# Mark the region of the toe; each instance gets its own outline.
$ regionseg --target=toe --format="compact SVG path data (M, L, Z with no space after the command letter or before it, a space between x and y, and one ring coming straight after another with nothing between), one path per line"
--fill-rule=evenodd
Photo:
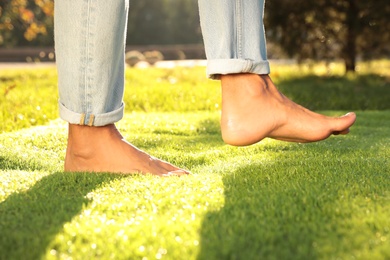
M347 120L349 121L351 125L356 121L356 114L354 112L350 112L348 113L341 117L341 118L345 119L349 119Z
M350 112L345 115L338 118L333 118L331 119L333 127L332 125L331 129L333 130L332 133L337 135L338 134L345 134L349 133L349 128L355 123L356 119L356 114L352 112Z

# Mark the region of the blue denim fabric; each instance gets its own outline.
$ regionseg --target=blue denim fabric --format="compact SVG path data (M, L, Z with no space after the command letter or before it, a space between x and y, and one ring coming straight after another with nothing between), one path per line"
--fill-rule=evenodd
M218 79L221 74L247 73L262 74L269 74L270 70L266 52L266 43L263 24L264 4L264 0L199 0L199 9L201 21L201 25L204 41L207 59L208 59L207 72L208 77Z
M124 83L124 58L126 29L129 0L55 0L55 43L58 77L60 117L71 124L102 126L117 122L123 117L124 109L123 99ZM208 60L207 73L210 78L218 79L221 74L243 73L269 74L269 66L266 56L263 16L264 0L199 0L199 8L206 53Z
M124 78L124 57L127 17L129 4L128 0L55 0L55 44L58 76L59 98L60 117L71 124L102 126L119 121L123 116L124 106L123 102Z

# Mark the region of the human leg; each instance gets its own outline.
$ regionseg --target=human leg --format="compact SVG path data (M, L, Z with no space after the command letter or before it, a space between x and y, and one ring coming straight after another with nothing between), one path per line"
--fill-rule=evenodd
M339 118L326 117L299 106L287 98L278 91L268 75L270 71L266 55L266 46L263 22L263 14L264 0L231 0L227 1L219 0L212 1L204 0L199 0L201 22L208 64L207 73L210 78L221 79L222 95L222 105L221 128L222 136L225 142L232 145L248 145L258 142L266 137L287 141L298 142L309 142L322 140L333 134L346 134L356 118L355 114L351 113Z
M128 0L115 0L111 1L99 0L92 1L64 0L57 0L55 4L55 42L58 73L59 98L60 116L69 123L68 143L65 162L65 171L72 171L138 173L149 173L159 175L175 174L180 175L187 172L160 160L153 158L125 141L113 124L122 118L124 107L122 100L124 84L124 53L127 18Z

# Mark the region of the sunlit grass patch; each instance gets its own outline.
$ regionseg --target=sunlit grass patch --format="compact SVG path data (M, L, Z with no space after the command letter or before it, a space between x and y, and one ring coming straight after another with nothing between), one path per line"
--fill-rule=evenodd
M359 110L390 109L389 80L389 61L378 61L369 63L361 63L359 72L355 75L343 75L339 63L332 64L331 74L327 73L325 64L313 64L315 70L305 69L306 65L293 65L273 64L271 76L281 91L296 102L315 110ZM210 80L205 77L205 67L194 67L192 68L150 68L146 69L130 68L126 69L126 86L124 100L126 107L126 112L138 111L151 112L164 112L219 111L221 107L221 96L219 82ZM55 68L32 68L30 69L1 69L0 74L0 132L17 130L26 127L45 124L58 117L58 107L57 74Z
M103 258L128 259L144 258L189 259L261 258L290 259L353 257L359 259L385 259L389 256L390 214L389 197L390 175L389 158L389 112L358 112L359 121L348 136L334 137L321 143L305 144L292 144L267 139L260 143L249 147L238 148L226 145L222 142L218 128L219 112L176 113L172 112L158 113L135 112L126 115L119 125L126 139L152 154L193 171L191 176L176 178L158 178L150 176L77 173L61 173L66 133L65 123L57 120L46 126L35 127L0 135L1 196L0 211L0 251L9 259ZM324 114L339 114L341 111L325 111Z
M273 77L281 89L296 101L316 109L328 109L320 113L334 116L346 113L337 109L357 108L357 121L348 136L333 136L324 142L305 144L288 143L267 139L248 147L233 147L223 143L219 129L220 107L220 92L218 82L204 79L204 68L150 69L130 69L126 72L127 84L125 99L127 113L117 126L127 140L151 154L191 171L192 175L179 178L157 178L152 176L84 173L63 173L63 166L67 132L66 123L57 118L56 74L53 69L0 71L0 107L2 124L0 130L0 259L271 259L390 259L390 164L390 125L388 76L369 74L343 76L337 73L327 76L320 70L301 76L280 66L280 74ZM39 118L33 124L28 118ZM7 90L13 83L17 86ZM43 110L36 110L38 104Z

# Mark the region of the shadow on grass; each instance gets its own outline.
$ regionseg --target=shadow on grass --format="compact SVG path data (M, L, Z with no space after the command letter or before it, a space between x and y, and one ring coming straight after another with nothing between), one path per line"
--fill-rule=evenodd
M348 138L336 137L324 142L305 145L305 148L297 148L297 145L284 145L288 150L281 150L275 161L268 163L259 163L243 166L230 173L226 173L223 177L225 204L220 210L207 213L200 229L200 245L199 260L240 259L308 259L337 258L362 258L373 253L372 259L385 259L389 252L388 247L377 239L377 234L388 234L388 188L390 183L388 161L389 119L389 113L373 111L361 112L362 124L355 127ZM294 154L284 153L295 151L301 154L303 149L306 155L298 160L294 160Z
M292 255L296 259L316 259L315 251L311 250L313 242L311 233L315 233L316 226L308 225L304 220L311 217L302 204L293 202L296 197L294 191L277 184L272 175L267 178L267 168L260 164L243 167L234 172L223 177L225 193L225 206L218 211L208 213L204 218L200 233L200 252L198 256L198 260L241 259L291 259ZM290 197L289 201L284 201L285 196ZM265 177L259 178L259 174ZM282 195L278 195L279 191Z
M366 74L364 75L340 76L332 76L326 77L313 75L294 78L282 79L276 79L279 90L295 102L303 106L312 110L383 110L390 109L390 81L387 77L374 74Z
M91 203L85 196L90 192L101 185L119 178L124 178L123 175L79 173L54 173L41 179L32 187L26 191L10 195L4 202L0 203L0 259L40 259L44 257L49 244L53 239L62 229L64 224L71 221L73 217L79 214L83 206Z

